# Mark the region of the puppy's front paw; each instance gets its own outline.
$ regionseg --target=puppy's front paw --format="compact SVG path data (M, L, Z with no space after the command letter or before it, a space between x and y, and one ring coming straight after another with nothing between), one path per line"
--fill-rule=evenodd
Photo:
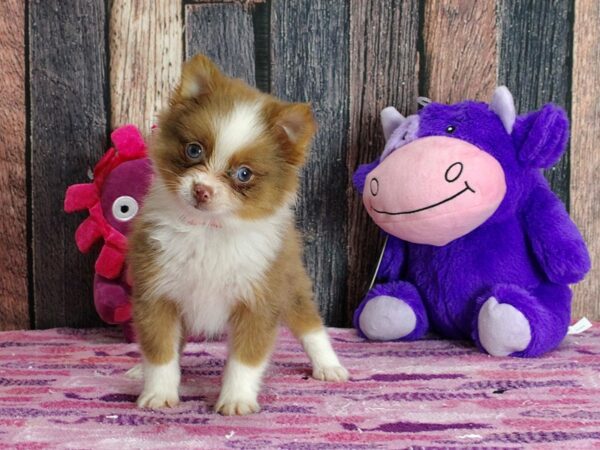
M179 401L179 397L177 391L166 392L168 391L144 390L138 398L137 403L138 407L143 408L157 409L165 407L174 407L178 405Z
M349 377L349 373L344 367L340 365L332 366L325 367L315 366L313 369L313 378L323 381L342 382L347 381Z
M234 415L246 415L258 412L260 411L260 407L256 399L250 399L220 398L215 407L215 411L223 415L229 416Z

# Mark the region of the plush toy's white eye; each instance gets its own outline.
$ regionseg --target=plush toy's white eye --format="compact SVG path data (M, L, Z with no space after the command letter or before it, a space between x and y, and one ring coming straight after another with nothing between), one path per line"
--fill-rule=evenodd
M112 206L112 211L114 218L122 222L126 222L132 219L137 213L139 208L138 203L135 199L129 196L122 196L117 198L114 202Z

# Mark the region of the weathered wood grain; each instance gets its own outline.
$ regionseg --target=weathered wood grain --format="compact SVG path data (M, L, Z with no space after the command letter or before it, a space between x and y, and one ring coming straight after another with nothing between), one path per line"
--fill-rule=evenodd
M31 186L33 226L32 230L35 324L39 328L62 326L87 326L100 324L94 309L91 286L95 256L81 255L75 246L74 231L86 214L72 215L63 213L63 200L67 186L77 182L85 182L88 169L96 163L104 152L106 144L108 83L106 72L105 0L79 0L70 2L68 7L60 0L32 0L29 7L31 106Z
M271 5L272 25L271 29L272 57L272 93L286 100L312 103L319 128L308 162L303 172L301 192L297 208L299 223L305 237L305 258L310 276L314 279L316 297L328 325L347 325L347 222L347 192L349 178L346 163L349 96L348 81L349 59L349 40L348 5L344 2L332 2L325 0L299 0L295 1L274 1Z
M126 123L133 123L146 133L155 122L156 117L161 108L166 105L170 92L178 82L183 55L182 36L183 31L181 2L173 0L112 0L110 15L110 73L111 95L111 123L113 128Z
M27 248L26 234L27 214L26 170L25 160L26 154L25 142L26 128L25 93L25 30L25 3L20 0L7 0L0 3L0 77L2 81L0 85L0 203L3 209L2 221L0 219L0 233L3 243L0 253L0 330L29 328Z
M258 4L264 4L268 2L267 0L184 0L186 4L199 4L222 3L235 3L242 6L247 7L251 7Z
M467 99L489 100L496 85L497 78L496 23L496 5L494 1L460 0L426 0L424 8L423 38L424 54L422 59L421 76L422 83L421 92L436 102L451 103Z
M556 0L529 0L525 2L518 0L499 0L500 36L499 83L507 85L513 94L518 112L522 113L539 108L545 103L553 102L570 111L571 64L572 56L572 25L573 5L572 1ZM568 207L569 203L569 156L567 152L557 165L545 173L553 189Z
M186 6L186 57L189 58L197 53L203 53L215 61L227 75L242 79L250 84L255 86L255 59L253 21L250 10L239 3L218 4L209 3Z
M351 175L360 164L373 161L383 150L384 141L379 118L380 111L387 106L392 105L405 115L416 112L419 80L417 43L419 32L419 4L418 0L402 1L389 0L377 2L367 2L360 0L351 0L350 5L350 79L349 85L350 115L346 161L348 170ZM364 296L376 265L383 242L378 228L372 221L363 207L361 197L350 183L348 192L348 320Z
M582 0L575 3L573 84L572 99L571 177L571 213L576 223L581 227L592 257L592 270L581 284L574 286L575 295L573 314L574 318L584 315L595 320L600 320L600 185L599 181L600 165L600 154L598 147L600 136L600 73L598 65L600 60L600 2Z

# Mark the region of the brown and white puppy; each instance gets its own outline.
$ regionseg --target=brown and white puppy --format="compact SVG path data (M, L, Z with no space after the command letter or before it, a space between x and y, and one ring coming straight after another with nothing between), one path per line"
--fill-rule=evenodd
M170 106L161 115L150 145L150 153L156 176L130 237L129 263L133 281L134 321L143 355L144 389L137 401L140 407L158 408L177 405L180 379L179 354L188 334L214 336L227 329L229 338L229 354L216 410L227 415L252 413L259 410L257 399L262 375L267 365L280 321L284 322L300 340L313 365L313 377L323 380L342 381L349 377L332 348L313 299L311 283L302 264L300 237L294 226L293 204L298 186L298 172L303 163L316 127L309 105L283 102L222 74L208 58L199 54L184 65L182 78L171 99Z

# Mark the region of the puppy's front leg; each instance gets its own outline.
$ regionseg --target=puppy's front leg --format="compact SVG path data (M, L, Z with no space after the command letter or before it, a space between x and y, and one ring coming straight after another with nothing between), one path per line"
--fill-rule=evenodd
M161 299L156 301L134 301L134 320L140 346L143 356L143 368L144 388L137 401L138 407L155 409L167 406L172 407L176 406L179 402L178 390L180 381L179 346L183 335L180 317L178 308L173 302Z
M215 410L224 415L244 415L260 411L257 399L263 374L268 364L268 360L275 340L277 329L277 320L274 311L261 311L260 315L250 307L242 304L235 309L230 320L229 339L229 354L225 369L221 391Z
M333 348L314 301L306 277L304 283L299 283L292 303L285 317L285 321L292 332L300 341L313 366L313 377L318 380L339 382L348 380L348 372L341 364Z

